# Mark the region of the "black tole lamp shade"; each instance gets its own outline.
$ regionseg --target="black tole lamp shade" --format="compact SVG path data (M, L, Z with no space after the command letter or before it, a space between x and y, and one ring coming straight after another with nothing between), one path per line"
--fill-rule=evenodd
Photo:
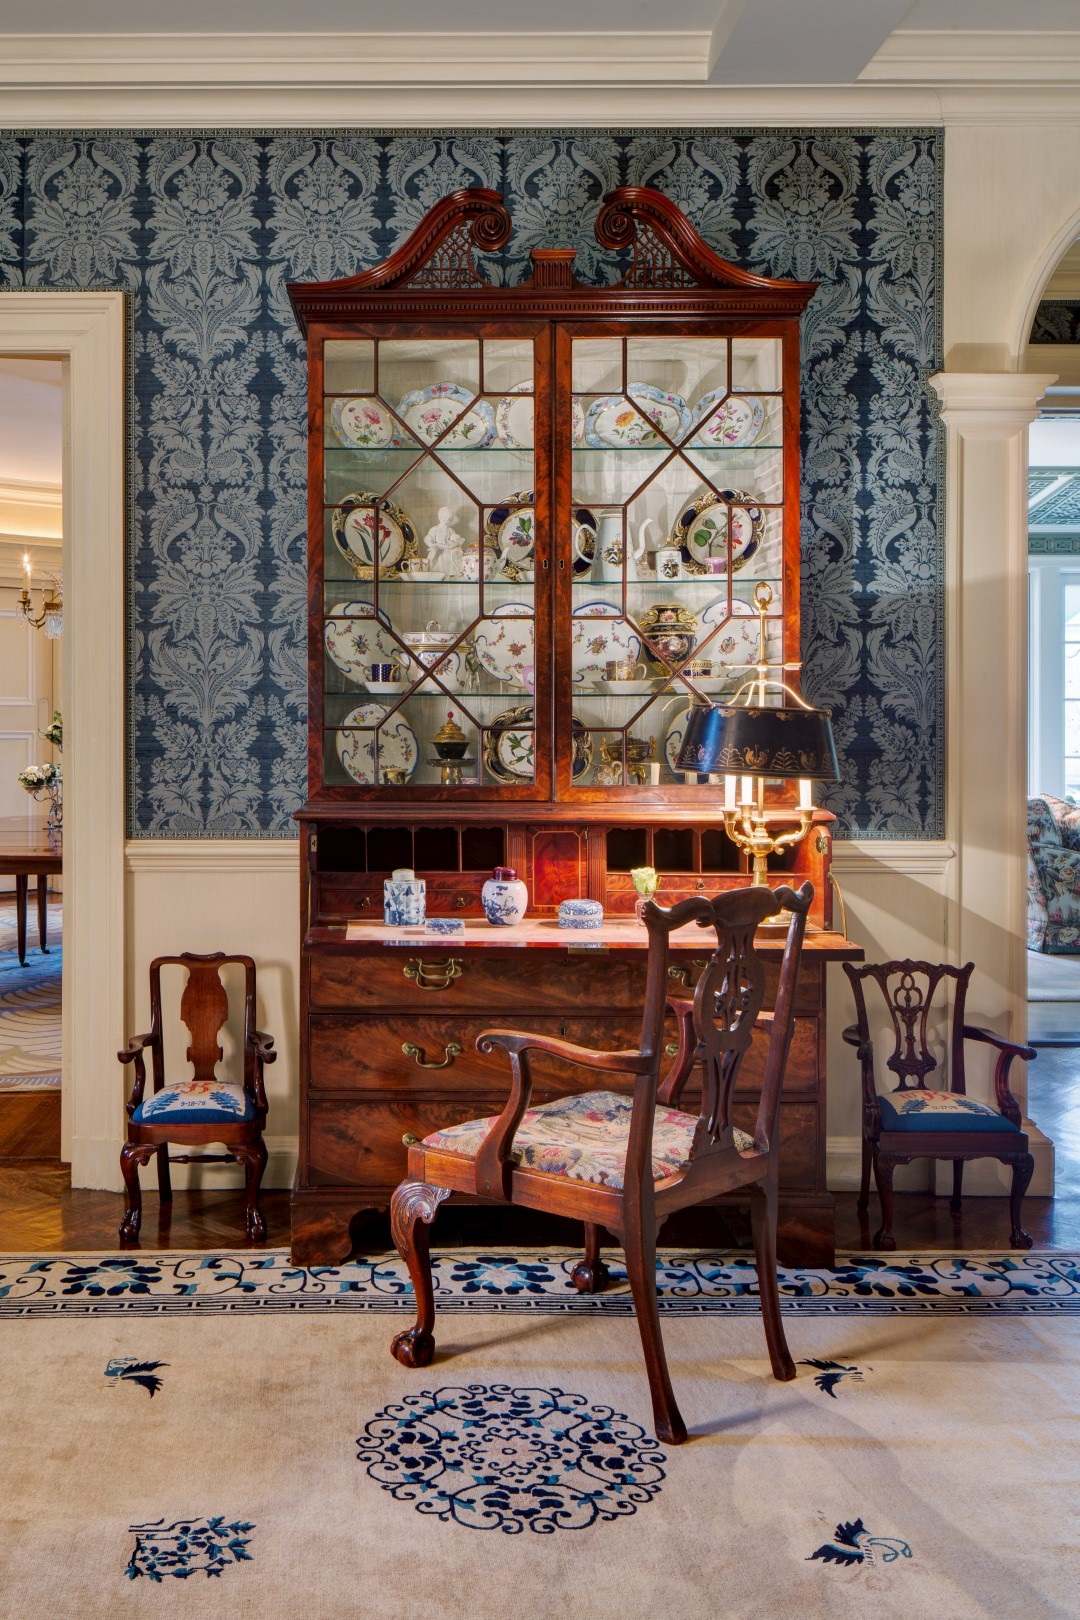
M829 711L801 706L770 707L738 705L699 705L691 708L675 768L680 772L745 777L832 781L840 780Z

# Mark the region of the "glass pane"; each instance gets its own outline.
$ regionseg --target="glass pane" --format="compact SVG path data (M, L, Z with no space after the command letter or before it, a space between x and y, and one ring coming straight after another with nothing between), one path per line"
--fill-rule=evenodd
M535 545L532 341L451 337L445 340L363 340L326 345L324 642L326 654L325 780L330 783L369 785L515 785L534 779Z
M782 400L775 394L751 395L751 388L778 389L782 370L779 339L582 339L573 346L573 505L568 535L556 535L556 545L572 568L572 721L590 746L578 748L579 781L604 786L680 782L674 767L690 702L734 696L757 666L762 631L754 588L766 583L765 658L780 667L784 657Z

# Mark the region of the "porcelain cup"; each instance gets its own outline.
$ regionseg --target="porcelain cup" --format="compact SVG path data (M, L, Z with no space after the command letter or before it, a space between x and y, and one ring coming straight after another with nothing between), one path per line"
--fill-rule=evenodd
M674 547L663 547L654 553L656 580L676 580L681 578L683 574L683 563L681 551Z
M609 681L634 681L648 678L648 667L643 663L637 663L627 660L608 660L605 664L605 679Z

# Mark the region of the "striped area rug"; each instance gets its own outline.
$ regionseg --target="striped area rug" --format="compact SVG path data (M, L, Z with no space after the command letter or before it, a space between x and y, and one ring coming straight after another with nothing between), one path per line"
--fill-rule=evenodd
M61 1032L62 906L53 900L48 907L48 954L43 954L37 946L36 910L32 902L29 908L27 961L24 967L18 964L14 902L0 906L0 1091L58 1090L61 1082Z

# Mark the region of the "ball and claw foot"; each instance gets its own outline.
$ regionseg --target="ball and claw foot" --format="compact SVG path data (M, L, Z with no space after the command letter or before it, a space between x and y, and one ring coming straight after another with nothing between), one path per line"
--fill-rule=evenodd
M391 1345L391 1353L400 1364L410 1368L422 1368L430 1365L434 1357L435 1343L433 1335L414 1327L395 1336Z
M138 1212L125 1216L121 1223L119 1231L119 1239L122 1247L140 1247L139 1237L141 1221Z
M896 1250L896 1241L892 1234L880 1231L873 1237L873 1246L875 1250L891 1252Z
M588 1294L595 1294L609 1286L612 1280L611 1275L605 1263L599 1259L591 1266L584 1260L578 1262L571 1274L571 1282L579 1293Z
M245 1214L246 1234L250 1242L264 1242L267 1234L266 1222L260 1210L256 1209L248 1209Z
M1010 1244L1013 1249L1030 1249L1033 1245L1033 1238L1024 1228L1014 1227L1010 1235Z

